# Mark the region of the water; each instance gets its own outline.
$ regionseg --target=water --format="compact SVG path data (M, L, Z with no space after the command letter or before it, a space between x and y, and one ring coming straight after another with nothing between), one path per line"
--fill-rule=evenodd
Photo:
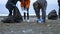
M46 11L46 15L48 15L48 14L51 10L55 9L57 12L58 14L58 3L48 3ZM0 2L0 14L8 14L9 13L5 6L6 3L2 4ZM29 14L35 14L35 12L33 8L33 3L36 1L31 1L29 10ZM17 6L19 9L21 13L22 15L24 11L21 10L21 7L18 1ZM40 13L41 15L41 12Z

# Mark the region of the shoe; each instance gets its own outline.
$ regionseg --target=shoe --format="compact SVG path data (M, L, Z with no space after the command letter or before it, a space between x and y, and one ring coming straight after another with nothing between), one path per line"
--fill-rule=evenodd
M31 21L27 20L25 21L29 22Z
M37 19L37 23L41 23L41 19Z
M38 19L37 22L40 23L45 23L45 20L43 19Z
M26 20L23 20L23 22L26 22Z
M43 19L41 19L41 23L45 23L45 20Z

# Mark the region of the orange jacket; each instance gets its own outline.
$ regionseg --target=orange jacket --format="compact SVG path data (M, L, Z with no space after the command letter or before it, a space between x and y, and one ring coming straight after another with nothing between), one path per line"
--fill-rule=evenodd
M25 5L25 8L29 8L30 4L30 0L21 0L21 7L24 7Z

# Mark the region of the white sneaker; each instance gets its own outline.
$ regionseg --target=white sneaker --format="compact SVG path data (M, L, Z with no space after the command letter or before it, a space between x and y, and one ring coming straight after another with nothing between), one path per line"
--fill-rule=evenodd
M30 22L30 20L25 20L28 22Z
M23 22L26 22L26 20L23 20Z
M41 19L38 19L37 22L40 23L41 23Z
M40 19L39 23L45 23L44 20L45 19Z
M45 19L37 19L37 22L40 23L45 23L44 20Z

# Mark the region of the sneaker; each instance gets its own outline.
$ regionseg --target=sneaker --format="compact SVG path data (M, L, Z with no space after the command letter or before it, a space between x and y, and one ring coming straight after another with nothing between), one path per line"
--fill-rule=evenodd
M31 21L27 20L25 21L29 22Z
M45 20L43 19L41 19L41 23L45 23Z
M37 23L41 23L41 19L37 19Z
M26 22L26 20L23 20L23 22Z
M40 23L45 23L44 19L38 19L37 22Z

